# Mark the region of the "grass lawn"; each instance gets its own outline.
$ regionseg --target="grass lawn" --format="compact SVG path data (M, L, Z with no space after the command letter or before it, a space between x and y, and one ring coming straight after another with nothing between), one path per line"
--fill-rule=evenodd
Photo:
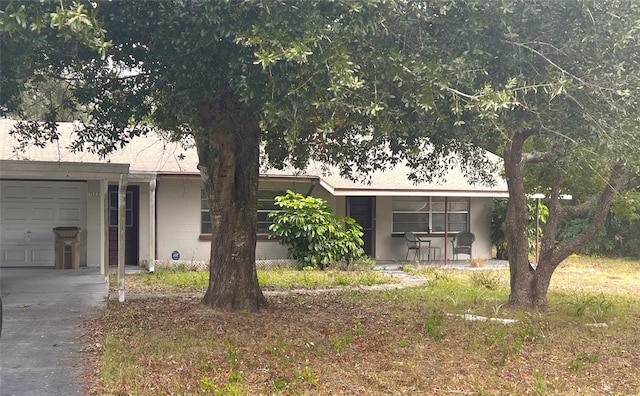
M550 309L543 313L507 310L503 305L508 297L508 271L421 268L413 274L431 280L426 286L402 287L398 282L387 288L368 287L392 281L378 272L320 272L277 270L259 271L259 280L271 307L257 314L216 312L199 304L206 286L208 273L172 272L127 276L127 302L121 304L111 299L103 316L85 322L88 370L85 376L90 394L178 395L266 395L270 394L367 395L391 394L465 395L640 395L640 262L575 257L563 263L554 276L549 296ZM510 325L494 321L468 321L465 314L518 320Z

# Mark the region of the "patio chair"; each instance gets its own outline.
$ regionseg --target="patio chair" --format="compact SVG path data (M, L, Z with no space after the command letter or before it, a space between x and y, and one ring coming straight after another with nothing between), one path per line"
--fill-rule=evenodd
M407 252L405 257L405 261L408 261L408 256L411 251L414 251L414 260L418 257L418 261L422 261L422 250L426 250L427 254L427 259L430 260L430 240L424 240L416 236L413 232L407 231L404 235L407 245Z
M458 254L465 254L469 255L469 259L472 260L472 245L475 240L475 235L470 232L461 232L452 238L451 242L452 244L452 251L454 256L454 260L458 260Z

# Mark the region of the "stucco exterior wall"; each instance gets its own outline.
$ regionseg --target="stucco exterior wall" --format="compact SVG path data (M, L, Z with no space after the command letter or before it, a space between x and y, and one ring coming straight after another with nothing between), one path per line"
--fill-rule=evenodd
M180 253L180 260L208 261L210 254L210 241L201 239L200 226L200 191L202 187L202 183L199 177L187 178L163 177L157 181L156 197L157 215L157 260L172 260L172 252L176 251ZM269 240L264 236L260 234L256 248L256 256L257 260L287 258L287 248L281 245L275 240ZM300 182L269 180L261 180L259 189L292 190L305 195L311 186L310 182ZM331 199L330 194L317 185L313 191L313 195ZM141 219L145 210L142 208L143 192L141 187ZM141 220L141 235L144 233Z
M199 178L169 178L158 179L157 190L157 260L171 260L172 251L180 252L180 260L208 260L210 252L210 240L201 240L200 227L200 192L202 184ZM406 243L403 235L392 235L392 197L381 196L376 198L375 259L393 261L404 260L407 250ZM491 258L490 222L492 198L472 198L470 202L470 217L471 231L477 236L473 247L474 257ZM286 258L288 249L274 240L269 240L263 235L259 235L256 250L257 260ZM261 180L260 189L291 190L306 194L311 186L310 182L300 182L269 180ZM333 211L343 216L346 211L346 197L332 195L317 184L312 191L312 195L326 200ZM145 239L149 234L143 218L148 209L143 206L148 203L148 186L141 185L140 196L141 203L140 240L141 251L140 255L141 261L145 259L144 253ZM440 248L440 259L444 258L445 243L447 243L448 258L452 260L450 238L445 241L444 235L431 235L431 245Z
M471 232L475 234L476 240L473 245L473 257L488 259L492 258L492 246L491 242L490 229L492 209L492 198L477 198L471 200L470 212L471 218L470 220ZM461 257L469 257L465 255L461 255Z
M87 181L87 209L86 224L81 237L86 239L86 251L83 258L81 258L81 263L84 257L87 267L99 267L101 262L101 255L103 254L101 233L104 215L102 208L101 201L104 197L101 192L100 187L100 181L95 180Z
M376 198L376 224L375 222L376 231L375 238L376 242L375 259L380 260L391 261L400 259L404 259L406 252L406 244L404 238L394 237L392 234L393 225L392 206L392 197L388 196L382 196Z
M209 243L199 240L200 232L200 192L202 183L199 178L162 178L157 180L156 195L157 221L157 229L156 260L171 260L173 251L180 252L180 260L206 260L209 255Z
M152 256L152 253L149 247L152 246L151 239L152 235L151 228L151 216L156 214L150 213L150 189L149 182L144 182L140 183L131 183L139 186L139 219L138 224L139 228L138 241L139 250L138 255L139 264L144 264L148 263Z

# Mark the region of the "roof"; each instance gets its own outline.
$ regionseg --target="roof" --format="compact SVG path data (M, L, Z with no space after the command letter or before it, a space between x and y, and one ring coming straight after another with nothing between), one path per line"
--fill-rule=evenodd
M188 174L199 174L197 153L195 149L185 149L179 142L170 142L159 135L152 134L142 137L134 137L128 145L114 152L102 160L98 155L86 151L73 153L68 147L74 139L75 123L59 123L58 130L61 138L56 142L52 142L43 148L35 146L27 147L25 152L13 152L18 143L9 133L16 121L14 120L0 119L0 159L7 160L41 161L58 162L83 163L110 163L129 164L130 173L165 173Z
M433 196L486 197L508 197L508 190L505 179L496 174L496 185L490 186L478 184L470 184L459 168L455 167L447 173L445 179L417 183L409 179L411 169L406 165L400 164L390 169L375 172L370 175L370 179L366 182L354 181L340 176L339 170L335 167L328 167L319 163L311 162L304 171L286 170L282 171L271 169L263 173L265 177L318 177L320 185L335 196L362 196L366 195L379 196Z
M66 147L74 140L74 123L59 123L60 140L42 148L34 146L29 147L23 152L13 152L17 142L9 133L16 120L0 120L0 160L51 162L129 164L129 174L198 175L198 161L196 149L187 147L178 142L169 142L160 135L152 134L141 137L134 137L128 145L114 152L104 159L100 159L98 155L87 152L72 152ZM458 168L451 169L444 180L430 182L416 183L408 178L411 169L405 165L399 165L389 170L373 172L368 183L355 182L341 176L337 168L327 167L312 161L304 171L289 169L282 170L270 169L261 171L261 178L294 179L317 179L322 186L335 196L355 196L359 195L392 196L404 195L486 197L508 197L506 182L497 175L497 182L495 186L475 185L470 184ZM487 153L492 161L500 161L497 156Z

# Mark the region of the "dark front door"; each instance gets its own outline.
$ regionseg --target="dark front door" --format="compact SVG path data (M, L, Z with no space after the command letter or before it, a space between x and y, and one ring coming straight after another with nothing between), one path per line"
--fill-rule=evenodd
M375 215L375 197L348 197L348 216L356 220L362 227L364 235L363 236L365 253L370 257L374 257L375 253Z
M126 221L125 244L125 265L138 265L138 237L139 229L138 225L139 221L139 186L128 186L126 194L126 211L125 215ZM109 265L118 265L118 186L109 186Z

